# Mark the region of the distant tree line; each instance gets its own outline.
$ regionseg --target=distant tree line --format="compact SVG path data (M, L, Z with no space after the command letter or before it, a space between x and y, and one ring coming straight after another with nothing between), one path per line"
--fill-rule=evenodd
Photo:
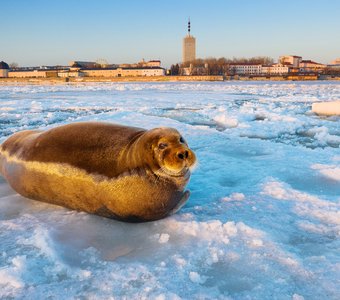
M14 62L13 62L9 64L10 69L15 69L19 68L19 67L18 63Z
M171 75L183 75L185 72L184 68L188 68L191 67L191 75L224 75L229 73L230 69L230 65L235 64L253 64L270 65L274 63L274 61L272 58L264 56L257 56L259 57L243 58L231 58L233 59L223 57L219 58L215 58L197 59L193 61L179 64L172 65L170 69Z

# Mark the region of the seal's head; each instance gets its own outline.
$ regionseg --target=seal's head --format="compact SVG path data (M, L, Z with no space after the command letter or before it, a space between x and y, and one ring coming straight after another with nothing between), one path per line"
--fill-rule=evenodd
M189 147L186 141L176 129L170 128L156 128L146 132L149 142L148 146L153 152L152 159L149 163L154 173L160 176L171 177L190 177L190 169L192 169L196 161L196 157L193 151Z

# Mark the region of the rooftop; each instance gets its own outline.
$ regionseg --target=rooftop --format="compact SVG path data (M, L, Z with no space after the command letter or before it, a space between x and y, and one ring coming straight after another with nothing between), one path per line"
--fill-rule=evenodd
M231 63L228 65L235 66L263 66L259 63Z
M305 63L314 64L323 65L320 63L318 63L311 60L303 60L299 63Z
M9 65L3 61L1 61L0 64L0 69L9 69Z

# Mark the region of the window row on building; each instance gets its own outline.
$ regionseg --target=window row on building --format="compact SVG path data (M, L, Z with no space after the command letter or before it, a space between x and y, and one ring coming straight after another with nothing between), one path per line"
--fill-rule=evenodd
M252 75L273 74L286 74L290 72L291 68L287 66L283 65L275 64L271 66L264 66L260 64L253 65L245 64L240 64L236 65L230 65L229 72L233 74L240 75Z
M165 70L160 67L149 67L147 68L126 68L104 69L87 69L73 68L62 70L7 70L0 75L1 77L18 78L39 78L60 77L64 78L71 77L125 77L148 76L165 76Z

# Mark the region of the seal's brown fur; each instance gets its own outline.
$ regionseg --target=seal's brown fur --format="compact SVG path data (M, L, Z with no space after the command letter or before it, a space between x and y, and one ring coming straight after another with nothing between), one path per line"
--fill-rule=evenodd
M188 192L183 192L190 176L190 168L195 162L195 156L177 130L169 128L158 128L150 130L107 123L84 122L61 126L45 131L25 131L14 134L1 145L0 152L0 171L12 187L19 193L30 198L96 214L128 221L147 221L161 218L178 209L188 197Z

